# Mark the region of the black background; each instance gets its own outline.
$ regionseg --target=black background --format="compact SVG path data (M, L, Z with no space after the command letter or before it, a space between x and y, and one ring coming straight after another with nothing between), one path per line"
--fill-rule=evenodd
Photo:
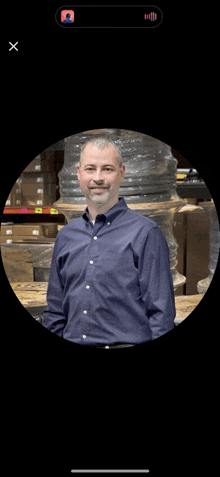
M146 346L111 352L82 350L48 332L30 317L13 294L2 269L1 292L1 307L5 409L5 426L4 439L6 462L10 476L19 470L24 475L70 475L70 469L118 469L151 469L149 475L188 475L202 471L209 476L215 452L210 440L213 407L207 400L214 392L215 346L213 342L218 316L218 298L216 290L220 272L216 272L211 286L200 304L188 319L173 331ZM2 209L14 182L29 162L45 149L59 140L75 133L98 128L120 128L141 132L159 139L172 147L186 158L197 169L209 188L218 210L219 112L217 45L218 18L204 8L200 9L181 3L169 5L155 4L163 11L163 22L155 29L66 29L59 27L55 20L55 12L62 5L57 2L47 6L39 2L26 6L9 4L2 13L2 93L1 188ZM18 42L18 51L9 51L10 43Z

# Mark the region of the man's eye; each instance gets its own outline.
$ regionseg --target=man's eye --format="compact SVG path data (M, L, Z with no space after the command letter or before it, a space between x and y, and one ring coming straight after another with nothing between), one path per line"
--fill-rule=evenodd
M96 170L94 168L90 167L91 168L86 168L86 171L91 171ZM103 170L110 171L112 171L114 169L107 167Z

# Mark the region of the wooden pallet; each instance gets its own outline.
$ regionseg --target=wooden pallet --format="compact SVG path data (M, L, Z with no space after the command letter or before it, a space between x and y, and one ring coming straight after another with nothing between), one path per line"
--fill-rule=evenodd
M15 282L10 284L15 294L23 306L25 307L46 306L47 305L46 298L48 282Z

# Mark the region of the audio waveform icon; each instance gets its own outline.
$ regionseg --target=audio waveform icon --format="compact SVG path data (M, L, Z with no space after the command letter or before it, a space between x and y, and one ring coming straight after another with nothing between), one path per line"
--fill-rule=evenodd
M151 14L145 14L145 19L147 19L151 21L153 21L157 20L157 13L153 12L149 13Z

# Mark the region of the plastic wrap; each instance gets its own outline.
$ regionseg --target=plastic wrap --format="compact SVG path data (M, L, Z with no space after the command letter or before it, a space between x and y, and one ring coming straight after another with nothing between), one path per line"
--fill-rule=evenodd
M48 269L48 275L50 269L53 251L54 247L54 243L45 244L39 243L14 243L10 244L1 244L1 253L3 265L9 282L21 282L34 281L34 268L38 268Z
M87 141L101 136L112 140L120 150L122 157L122 161L125 165L125 175L119 190L119 196L124 198L128 206L158 223L164 233L169 247L171 272L175 289L187 280L175 269L177 262L176 256L178 246L172 232L173 217L176 207L180 207L184 202L178 195L176 191L176 179L177 161L172 154L171 147L157 139L138 132L121 129L100 129L83 132L64 139L64 163L59 175L60 199L53 205L64 214L68 222L80 216L86 206L86 200L81 190L77 175L77 164L80 160L81 149Z
M201 202L201 205L204 209L209 215L210 221L209 244L209 269L210 273L207 277L203 279L198 282L197 289L200 294L205 294L211 282L216 269L217 263L219 258L220 240L220 227L217 213L214 202L213 200L205 202Z
M59 173L60 195L57 205L72 203L77 204L84 204L86 203L77 178L77 170L76 166L79 161L81 148L88 140L100 135L108 138L114 141L121 151L123 162L126 167L124 179L119 190L119 194L124 197L127 203L148 202L161 202L176 199L175 191L176 187L176 172L177 160L173 157L170 147L164 143L150 136L140 133L132 131L120 129L102 129L96 130L88 131L70 136L64 139L65 150L63 167Z

